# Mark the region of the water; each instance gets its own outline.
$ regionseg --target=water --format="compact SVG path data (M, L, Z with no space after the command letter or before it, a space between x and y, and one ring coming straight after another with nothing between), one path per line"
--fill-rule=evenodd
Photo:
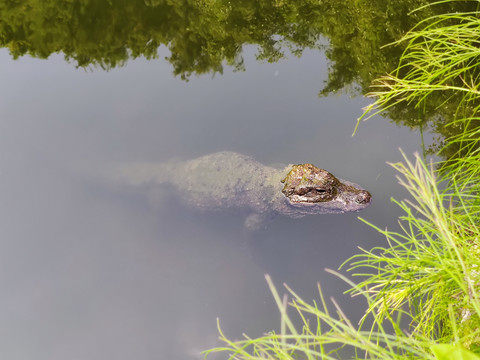
M188 83L172 76L171 66L164 61L132 60L127 66L109 71L77 69L56 54L47 61L25 57L14 62L5 50L1 50L0 88L0 201L0 294L0 345L3 357L11 360L50 359L159 359L182 360L201 358L199 351L217 345L216 317L227 335L236 339L244 332L253 337L279 327L279 318L263 276L268 272L279 287L284 281L307 300L317 298L316 283L320 282L327 298L333 296L355 321L365 308L363 302L341 295L346 286L323 269L335 269L359 249L385 244L381 236L357 219L358 215L382 227L395 228L399 211L389 199L406 197L386 162L400 160L399 146L408 154L421 150L420 134L390 124L387 119L377 118L362 123L356 137L351 136L356 120L369 100L342 94L320 99L317 95L326 77L327 66L323 53L309 50L302 56L271 64L254 62L253 49L246 48L246 72L225 71L225 75L192 77ZM275 218L267 229L252 235L243 229L243 219L233 214L199 214L171 203L164 207L151 207L140 195L120 193L89 178L85 171L116 161L160 161L191 158L226 149L253 156L264 164L313 163L366 188L375 197L372 205L361 213L313 216L300 219ZM168 54L162 48L160 59Z

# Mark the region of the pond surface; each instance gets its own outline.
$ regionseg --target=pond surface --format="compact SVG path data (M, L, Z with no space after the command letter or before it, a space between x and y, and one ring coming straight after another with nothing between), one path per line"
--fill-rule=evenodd
M1 188L0 226L0 347L5 360L142 359L188 360L201 358L200 351L219 344L216 323L217 317L227 337L238 338L244 332L253 337L280 326L279 317L263 276L268 272L279 287L284 281L306 300L317 299L316 283L320 282L327 298L334 297L355 322L364 309L364 302L341 295L347 286L323 269L337 269L344 260L362 249L384 244L384 238L356 218L360 216L381 227L395 228L399 211L389 198L403 199L406 194L397 184L394 171L385 163L400 160L399 147L408 155L421 150L420 134L394 125L378 117L362 123L356 136L351 136L357 119L370 101L341 94L318 98L318 93L326 79L327 65L322 51L306 51L301 58L290 57L274 64L255 62L253 48L245 48L246 72L225 71L223 75L192 77L188 83L172 76L172 66L163 60L148 61L139 59L111 71L77 69L55 54L46 61L25 57L13 61L6 50L1 50L0 139ZM361 213L311 216L299 219L276 217L266 229L252 234L243 229L243 218L227 213L197 213L171 202L166 206L151 206L140 194L119 192L113 187L98 183L89 171L115 162L184 160L226 149L248 155L265 164L314 163L339 177L358 183L373 194L373 204ZM161 47L160 59L169 54Z

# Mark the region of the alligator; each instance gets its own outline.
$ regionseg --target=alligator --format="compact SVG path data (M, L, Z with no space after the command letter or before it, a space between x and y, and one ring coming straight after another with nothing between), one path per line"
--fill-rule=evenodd
M279 214L293 218L297 218L312 214L326 214L359 211L371 204L371 194L354 183L337 178L327 171L310 164L290 165L282 169L264 165L256 161L251 157L233 152L223 151L182 162L120 164L111 169L109 176L114 178L116 182L120 184L151 189L157 188L162 185L171 185L184 203L190 207L205 210L245 209L248 215L244 221L247 229L259 229L265 220Z

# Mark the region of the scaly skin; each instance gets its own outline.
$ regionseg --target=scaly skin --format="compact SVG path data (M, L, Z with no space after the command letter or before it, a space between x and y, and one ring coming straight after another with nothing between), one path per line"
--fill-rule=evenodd
M207 210L241 209L250 214L244 224L249 228L258 228L263 220L277 214L295 218L311 214L341 213L362 210L371 203L371 195L356 184L336 178L331 174L310 164L290 165L283 169L278 169L261 164L250 157L232 152L218 152L185 162L159 164L147 163L125 164L115 169L113 176L120 183L150 188L163 184L171 184L184 203L192 207Z

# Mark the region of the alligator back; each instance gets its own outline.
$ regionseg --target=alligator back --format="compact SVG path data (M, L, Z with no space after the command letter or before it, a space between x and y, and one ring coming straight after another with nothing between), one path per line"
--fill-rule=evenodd
M196 208L212 210L218 210L228 208L244 208L256 212L265 212L270 210L272 201L275 196L281 195L281 178L285 171L262 165L251 157L232 152L220 152L183 162L173 162L157 164L153 163L137 163L118 165L113 171L113 177L117 183L151 188L160 185L173 185L176 195L180 197L184 203Z

